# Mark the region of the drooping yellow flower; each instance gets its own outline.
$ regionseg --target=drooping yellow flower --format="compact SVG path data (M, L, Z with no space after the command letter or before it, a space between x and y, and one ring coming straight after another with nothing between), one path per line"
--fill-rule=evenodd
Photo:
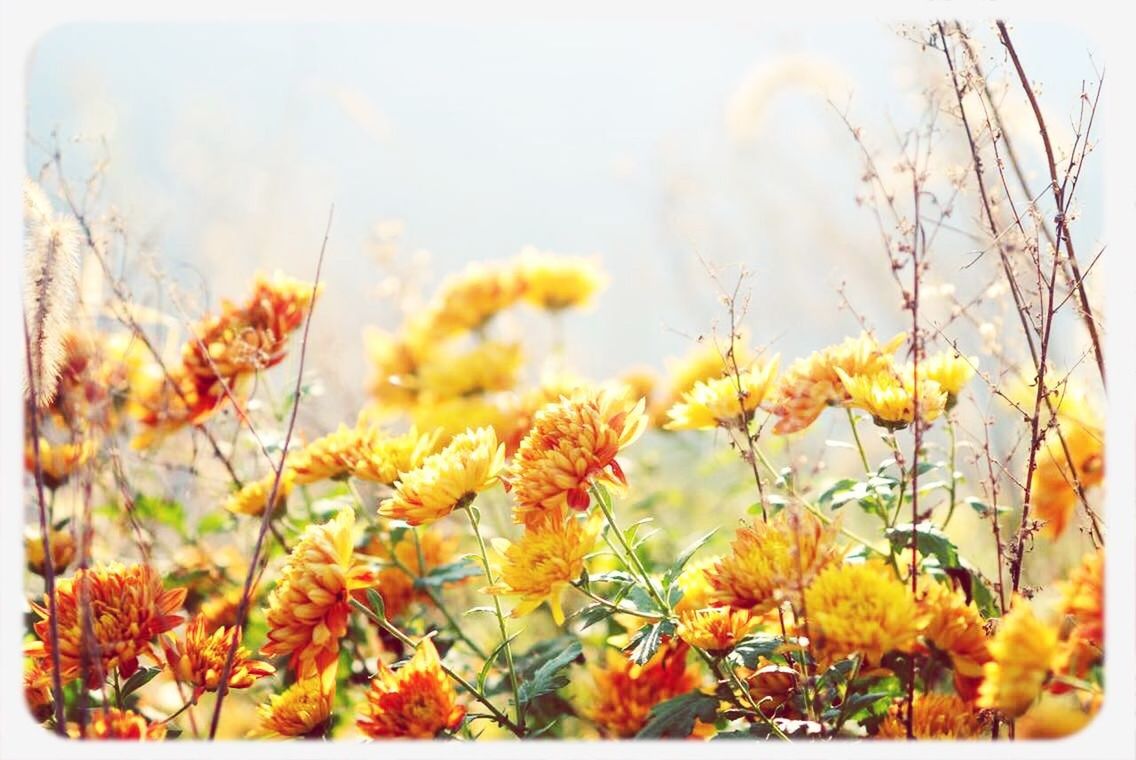
M471 263L465 271L446 280L424 311L411 321L407 330L413 342L438 341L473 330L479 329L500 312L516 304L522 294L522 284L514 268L497 264L490 265Z
M682 596L673 608L676 614L699 609L709 606L714 596L714 589L709 580L708 573L720 560L720 556L710 556L690 562L676 580L676 585L683 591Z
M883 655L893 651L911 652L925 621L908 588L897 579L891 568L881 561L873 559L863 563L833 566L820 573L804 593L809 630L813 640L813 651L818 662L824 667L841 658L859 654L865 664L878 665Z
M963 387L973 377L975 369L979 361L977 357L966 357L953 353L940 353L925 357L919 364L919 373L922 378L935 381L948 396L946 406L948 410L954 407Z
M516 452L505 483L515 499L513 515L515 522L527 525L536 524L547 511L559 511L566 506L579 511L586 510L590 503L589 487L596 481L625 484L626 479L615 455L640 437L647 424L643 400L634 403L618 392L607 389L580 393L544 407L536 414L533 425Z
M709 584L715 589L714 600L734 608L750 610L754 615L760 615L772 609L783 601L799 599L801 592L826 568L839 562L841 555L835 543L836 531L831 525L827 527L811 512L790 507L779 512L767 522L757 519L739 529L731 547L731 552L705 571Z
M398 479L400 473L410 471L420 466L428 455L434 452L437 446L440 431L436 430L421 435L413 425L408 432L399 436L388 436L374 430L361 437L361 445L351 474L357 478L386 485L393 485Z
M49 536L52 558L51 564L55 574L59 575L68 567L75 557L76 551L75 543L70 531L62 530L51 530ZM26 565L30 571L39 575L44 575L46 555L41 534L38 529L28 528L25 534L25 547Z
M160 741L166 738L167 726L163 723L149 723L145 717L133 711L114 708L99 708L90 710L89 721L86 727L85 739L93 740L140 741ZM71 738L79 738L84 735L78 723L68 723L67 732Z
M793 363L782 377L769 402L769 409L779 419L774 428L776 434L787 434L801 431L810 426L828 406L848 404L850 398L836 370L842 371L850 376L871 375L890 370L894 363L893 354L907 337L902 333L881 345L870 334L864 333L858 337L845 339L842 343L827 347Z
M623 653L610 649L605 652L606 660L603 668L592 664L589 669L593 682L590 698L578 704L580 711L594 722L604 736L612 738L628 738L634 736L646 723L650 711L656 704L694 689L699 685L699 674L697 666L687 666L686 657L689 647L683 642L672 639L660 646L651 659L641 666L635 665Z
M458 354L441 354L423 365L418 373L419 393L424 403L432 403L443 400L511 389L515 387L523 361L523 355L520 343L507 343L496 341L483 341L468 351Z
M97 452L97 445L92 439L84 440L77 443L62 443L54 444L41 437L39 447L40 464L44 485L53 490L65 484L73 474L89 462ZM24 459L25 470L29 473L35 474L35 454L32 441L25 442Z
M527 246L521 253L517 262L518 276L523 288L523 299L529 304L551 311L555 311L587 304L597 292L607 284L607 279L599 269L595 261L583 257L559 255Z
M259 650L264 655L289 655L291 667L300 679L323 677L326 691L333 687L340 640L346 635L349 609L349 592L357 582L353 572L353 542L354 512L348 506L326 523L309 525L301 538L292 549L280 579L269 595L266 616L268 641Z
M381 660L358 714L357 725L362 732L372 738L433 738L443 731L456 731L465 715L465 708L457 703L455 689L442 668L438 653L431 639L425 639L419 645L410 661L393 673Z
M249 733L250 738L281 739L303 737L319 738L323 736L332 712L333 694L323 689L319 678L305 678L297 681L281 694L271 696L269 702L258 707L260 725Z
M168 635L162 637L162 645L167 665L178 681L193 688L194 699L203 693L218 690L230 648L239 635L238 628L219 627L209 633L207 619L199 614L187 624L182 640ZM256 679L273 674L276 670L271 664L250 658L249 652L239 645L235 652L228 682L228 689L243 689L252 686Z
M681 639L692 646L701 648L713 655L723 654L729 651L759 624L760 619L753 617L748 610L735 610L728 607L712 607L681 613L676 633Z
M57 580L55 590L56 615L59 638L60 674L67 681L80 675L84 638L82 634L81 594L89 600L94 644L98 657L89 667L90 688L96 688L103 683L99 676L109 678L115 669L123 679L137 671L139 657L145 655L155 660L151 644L156 637L180 624L183 618L175 613L182 605L186 592L184 588L165 589L160 575L149 565L125 565L115 563L105 566L76 571L74 577ZM33 603L32 608L41 619L33 626L41 642L31 645L27 653L33 656L51 658L51 645L49 603L45 594L43 607Z
M955 695L929 692L916 694L914 701L913 734L917 739L950 740L977 738L984 732L986 722L972 706ZM903 739L907 737L905 716L898 705L893 705L879 727L877 737L885 739Z
M579 578L584 567L584 558L593 548L602 524L602 517L596 513L586 520L577 519L574 513L551 513L539 523L528 527L520 539L515 543L499 538L493 540L493 546L501 559L498 569L498 583L488 589L493 594L519 596L520 600L512 612L512 616L519 617L529 613L547 601L556 625L563 625L564 619L560 594L574 581Z
M1034 614L1030 603L1022 597L1015 597L1009 613L1004 616L995 635L989 645L992 660L984 665L984 679L980 687L977 705L998 710L1010 718L1018 717L1026 711L1040 693L1056 653L1058 637L1055 629L1041 622Z
M277 473L271 470L267 474L255 481L246 484L238 491L232 494L224 504L224 508L231 513L257 517L262 515L271 496ZM278 510L282 509L295 482L295 476L292 470L286 466L280 477L276 492L274 509Z
M973 699L983 674L983 666L991 659L983 620L974 603L967 603L962 594L943 583L925 577L920 579L917 602L926 619L923 637L941 651L949 654L955 673L955 686L959 695L967 699Z
M670 420L664 427L670 430L710 429L720 426L741 428L747 422L764 399L776 375L779 357L736 375L729 374L717 379L697 382L691 390L683 394L681 402L673 406L668 412Z
M459 434L439 452L426 457L421 466L401 475L393 496L383 501L378 514L391 519L400 519L414 526L435 521L447 515L455 509L468 503L476 494L493 486L504 466L504 446L498 443L496 434L492 428L485 427Z
M893 431L909 426L916 418L916 395L918 395L919 415L922 423L928 423L938 418L946 408L947 395L934 380L924 379L914 382L909 367L899 374L890 370L869 374L851 375L838 367L836 371L849 397L849 405L867 411L873 418L874 423Z
M404 534L394 546L394 557L412 573L410 575L399 566L385 566L376 575L371 587L382 596L386 616L390 619L398 619L414 601L429 597L415 585L416 579L427 574L433 569L455 560L458 542L456 538L444 535L435 529L420 532L417 547L414 538L410 533ZM377 536L366 548L368 554L387 560L391 559L391 551L386 541ZM421 551L421 568L419 562L419 551Z

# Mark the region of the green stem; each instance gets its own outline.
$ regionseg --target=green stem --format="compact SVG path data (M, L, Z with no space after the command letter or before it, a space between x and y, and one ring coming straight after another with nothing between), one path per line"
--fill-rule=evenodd
M846 407L846 411L854 440L862 463L866 474L870 477L873 473L859 434L854 413L851 408Z
M523 735L525 723L523 707L520 699L519 684L511 648L510 639L498 596L491 594L503 644L507 664L515 703L516 721L521 730L519 736ZM472 498L462 508L466 511L475 537L477 541L484 566L486 576L490 586L495 583L485 544L479 528L478 520L472 509Z
M723 658L716 660L717 667L714 669L721 674L725 674L726 678L739 692L744 699L750 706L753 712L764 721L774 735L785 741L791 741L769 716L766 716L751 694L749 689L741 680L730 663Z
M163 724L168 724L188 709L196 704L196 699L192 699L184 704L176 711L160 722Z
M949 458L950 479L949 500L949 506L947 515L941 527L945 529L950 522L953 516L957 502L956 456L956 433L952 414L947 414L947 429L950 447Z
M629 544L624 533L617 524L613 515L608 494L605 488L598 483L592 485L592 492L602 511L608 523L627 556L625 564L628 568L637 571L642 579L648 591L663 612L669 612L669 607L658 592L645 567Z

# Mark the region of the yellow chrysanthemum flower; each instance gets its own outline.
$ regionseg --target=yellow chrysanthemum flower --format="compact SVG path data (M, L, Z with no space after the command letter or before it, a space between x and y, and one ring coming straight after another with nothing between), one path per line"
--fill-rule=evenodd
M408 326L407 333L414 343L438 341L473 330L479 329L498 313L516 304L522 294L523 286L514 268L508 266L471 263L462 274L449 277L426 308Z
M1071 616L1075 622L1074 630L1082 637L1099 647L1103 647L1104 633L1104 557L1103 550L1097 550L1085 555L1080 563L1070 574L1068 581L1061 584L1062 597L1059 609L1062 614Z
M374 328L369 328L364 335L365 348L375 373L369 385L369 392L373 400L382 406L397 409L408 408L417 401L418 387L417 373L422 362L430 352L425 346Z
M379 514L387 518L403 520L412 526L429 523L446 516L455 509L468 503L476 494L493 486L504 466L504 446L498 442L493 428L479 428L458 435L438 453L428 456L418 468L402 474L396 486L395 494L380 504Z
M76 555L75 542L69 530L51 530L49 536L51 548L52 560L51 564L54 572L57 576L66 570ZM44 575L46 555L41 534L38 529L28 528L25 534L25 547L26 565L30 571L39 575Z
M41 437L39 447L40 464L44 485L53 490L65 484L72 474L88 463L97 454L97 444L92 440L86 440L76 443L62 443L54 444ZM32 442L28 440L25 444L24 459L25 471L35 474L35 455Z
M145 717L133 711L114 708L91 709L84 739L89 740L140 741L160 741L166 738L167 726L163 723L149 723ZM72 738L84 737L82 731L78 723L67 723L67 734Z
M517 617L530 613L547 600L556 625L563 625L564 615L561 603L561 593L574 581L579 578L584 567L584 558L593 548L602 524L602 518L597 514L584 521L577 519L573 513L563 514L551 514L539 524L527 528L521 538L515 543L499 538L493 540L493 547L501 558L498 568L498 583L488 589L493 594L519 596L520 600L511 613Z
M972 700L975 695L983 673L983 666L991 659L983 620L974 603L967 603L962 594L947 585L928 578L920 578L917 602L927 621L922 636L938 649L950 655L955 674L955 687L960 696Z
M419 434L418 429L412 426L408 432L399 436L386 436L375 429L361 437L361 445L351 474L357 478L386 485L393 485L398 479L400 473L408 472L420 466L428 455L432 454L437 447L441 431L435 430L429 433Z
M354 513L351 508L344 508L326 523L309 525L290 553L280 579L269 595L266 616L268 641L260 649L262 655L289 655L291 667L300 679L321 676L328 691L333 687L340 640L346 634L349 609L349 593L357 582L353 570L353 541Z
M80 676L82 650L98 652L89 669L90 688L98 688L116 669L122 678L127 678L137 670L139 657L144 655L156 660L151 644L158 635L172 629L184 619L175 613L183 604L186 592L184 588L165 589L160 575L150 565L125 565L114 563L106 566L77 571L73 577L57 580L55 588L55 608L59 638L60 674L66 681ZM26 654L51 659L51 645L49 602L45 594L43 606L32 604L33 610L41 619L33 626L41 641L28 646ZM90 625L93 630L94 646L83 640L81 619L81 596L85 596L93 613Z
M255 481L246 484L238 491L231 495L225 503L224 508L231 513L257 517L262 515L270 498L277 474L270 470L267 474ZM276 493L274 509L279 510L283 508L295 482L295 475L287 465L280 476L280 480Z
M517 262L518 275L523 288L523 300L539 308L555 311L587 304L597 292L607 284L607 280L594 261L583 257L565 256L539 250L528 245L521 253Z
M893 354L907 337L902 333L881 345L870 334L864 333L858 337L845 339L842 343L825 348L793 363L782 377L769 402L769 410L780 419L773 428L776 434L787 434L801 431L810 426L828 406L843 405L850 399L836 370L841 370L850 376L871 375L890 370L894 363Z
M989 647L993 661L984 664L984 679L980 687L977 705L998 710L1011 719L1024 714L1040 693L1056 653L1058 638L1056 630L1036 619L1029 601L1016 596L1009 613L1005 615Z
M957 696L938 693L922 693L914 696L913 733L916 739L951 740L976 738L984 731L986 722L972 706ZM879 727L877 737L885 739L903 739L907 738L905 718L898 705L893 705Z
M303 485L330 479L342 478L352 473L361 443L363 431L340 424L337 430L314 440L288 457L287 467L292 476L291 480L296 484Z
M742 428L764 399L776 375L779 357L773 359L735 376L730 374L713 380L697 382L691 390L683 394L681 402L673 406L668 412L670 420L664 427L669 430L684 430L709 429L721 426Z
M579 704L580 711L592 721L604 736L612 738L631 738L646 724L650 709L661 702L698 687L700 679L697 666L686 666L686 656L689 646L673 639L660 646L651 659L641 666L635 665L622 653L608 648L605 653L606 659L603 667L592 665L588 668L594 683L589 698Z
M586 510L590 502L589 488L594 481L626 484L622 469L614 457L641 435L647 424L644 401L632 402L620 393L610 390L596 392L584 392L544 407L535 416L533 425L516 452L505 484L516 500L513 515L516 522L527 525L538 523L548 511L559 511L566 506L579 511Z
M946 409L947 395L934 380L922 379L916 384L908 367L899 374L892 371L884 371L873 374L850 375L841 368L835 369L849 397L848 405L868 411L877 425L893 431L906 427L915 421L915 398L918 393L919 412L922 423L928 423L938 418Z
M709 583L714 589L715 601L759 615L774 608L783 601L799 599L801 592L826 568L839 562L841 555L835 543L836 531L833 526L826 527L812 512L787 507L766 522L757 519L739 529L731 546L731 552L705 571Z
M506 456L513 456L532 427L536 413L548 404L556 403L563 397L569 397L588 384L583 379L567 374L556 374L544 378L540 385L511 395L504 400L501 409L501 418L499 424L495 424L506 447Z
M676 580L676 585L682 590L682 596L674 607L675 614L700 609L709 606L714 596L715 592L708 578L708 573L720 560L720 556L710 556L690 562Z
M419 645L410 661L393 673L381 660L378 666L378 672L371 681L365 701L361 703L356 724L363 733L372 738L433 738L443 731L456 731L465 716L465 708L457 703L455 690L442 668L438 653L431 639L425 639Z
M187 624L182 641L170 635L163 636L162 645L167 664L177 680L192 687L195 699L205 692L218 690L230 648L239 635L238 629L221 627L209 632L206 618L200 615L195 617ZM252 686L256 679L273 674L276 670L271 664L250 658L249 652L239 645L234 654L228 685L229 689L243 689Z
M249 733L250 738L280 739L302 737L319 738L323 736L332 713L333 695L323 689L319 678L308 678L297 681L281 694L271 696L269 702L258 707L260 725Z
M676 633L684 641L692 646L701 648L713 655L723 654L731 649L749 633L759 625L760 619L755 617L747 610L736 610L726 607L712 607L699 610L694 610L681 613Z
M419 403L409 410L410 417L416 427L421 430L437 430L439 435L438 442L446 445L455 437L469 430L490 427L501 436L508 427L509 421L498 405L484 396L471 396Z
M523 362L523 355L520 343L507 343L496 341L484 341L464 353L439 355L421 367L418 376L418 387L420 396L425 403L492 392L509 390L515 387Z
M893 651L911 652L925 621L908 588L897 579L890 567L877 559L862 563L833 566L820 573L804 593L809 630L813 640L813 651L818 663L825 667L839 659L859 653L865 664L878 665L883 655Z
M1082 487L1088 489L1101 484L1104 478L1104 433L1103 422L1095 418L1087 406L1064 402L1057 413L1057 424L1064 439L1064 447L1055 429L1046 434L1043 446L1037 457L1037 467L1034 473L1031 491L1032 516L1046 522L1040 533L1052 540L1062 535L1068 526L1079 500L1075 485L1074 471ZM1068 465L1071 458L1075 470Z
M921 377L934 381L940 386L941 390L949 394L945 409L953 408L963 387L973 376L979 361L978 357L966 357L953 353L939 353L924 358L919 364L919 373Z

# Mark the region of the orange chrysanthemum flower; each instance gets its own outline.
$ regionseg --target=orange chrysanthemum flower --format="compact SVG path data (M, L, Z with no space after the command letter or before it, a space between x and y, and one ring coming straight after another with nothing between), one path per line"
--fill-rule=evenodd
M1062 614L1071 616L1075 623L1075 630L1080 636L1098 647L1102 647L1104 638L1104 561L1103 550L1098 550L1085 555L1079 565L1070 573L1069 580L1061 585L1062 599L1059 608Z
M77 571L73 577L57 581L55 595L61 676L66 680L79 677L82 646L98 652L98 660L90 667L89 686L96 689L115 669L124 679L137 671L139 657L145 655L155 659L151 644L158 635L172 629L184 619L175 613L182 605L187 591L183 588L165 589L160 575L149 565L123 565L115 563L107 566ZM43 606L33 604L33 609L41 619L33 626L41 642L29 649L28 654L51 658L51 648L49 603L46 596ZM94 636L94 647L83 641L80 594L89 600L91 615L89 624Z
M599 392L583 393L544 407L535 415L533 427L522 441L505 482L516 502L513 514L515 522L527 525L537 524L545 513L568 507L580 511L586 510L590 504L589 487L595 480L623 484L627 481L615 456L641 435L647 424L643 399L634 404L617 392L604 390Z
M937 693L922 693L916 695L914 700L913 733L917 739L950 740L977 738L984 730L986 722L973 707L957 696ZM888 714L879 726L877 737L887 739L903 739L907 738L905 716L900 713L899 705L892 705Z
M50 663L42 657L27 657L24 662L23 681L25 702L34 719L40 722L45 721L51 716L53 710L52 683Z
M345 508L325 524L310 525L291 551L280 580L269 595L266 617L268 642L259 650L265 655L289 655L291 667L301 680L315 676L323 677L326 690L333 688L340 640L346 634L349 609L349 593L358 583L353 565L353 539L354 513L351 508Z
M501 436L506 446L506 456L512 457L532 427L536 415L544 406L557 402L563 397L569 397L586 384L578 377L561 374L548 377L538 386L513 395L504 402L502 412Z
M458 544L457 538L444 535L435 530L421 532L417 548L414 539L409 533L404 534L394 546L394 556L412 575L397 566L387 566L378 571L371 586L382 597L386 616L390 619L398 619L414 601L428 598L426 594L416 586L417 578L426 575L433 569L454 561ZM377 537L367 546L366 553L390 561L391 551L387 544ZM419 549L421 553L421 568L419 562ZM365 596L359 600L365 602Z
M984 679L980 687L977 704L981 707L998 710L1011 719L1024 714L1040 693L1057 653L1058 636L1056 630L1036 618L1028 601L1016 596L1010 612L1004 616L989 647L992 660L984 665Z
M780 418L773 429L776 434L785 434L802 431L812 424L827 406L842 405L851 400L836 370L840 370L850 376L869 375L891 369L894 362L893 354L906 338L905 334L897 335L882 346L871 336L865 333L856 338L849 338L839 344L825 348L793 363L783 376L769 404L770 411Z
M606 650L606 661L604 667L588 666L594 683L589 702L580 705L580 711L593 721L604 736L615 738L628 738L634 736L646 723L651 708L661 702L698 687L700 680L698 667L685 664L689 646L682 642L673 639L662 645L643 666L633 664L624 654L610 649Z
M736 610L726 607L712 607L704 609L684 612L680 616L676 633L684 641L692 646L701 648L713 655L725 654L760 624L760 619L755 617L747 610Z
M85 738L91 740L156 741L160 741L166 738L167 726L163 723L150 724L143 716L131 710L122 710L115 708L100 708L91 710L89 722L86 728ZM78 723L69 723L67 729L70 738L79 738L82 734Z
M97 452L97 444L92 440L86 440L76 443L65 443L53 444L41 437L39 447L40 466L44 485L53 490L65 484L71 476L93 458ZM25 444L24 459L25 471L34 474L35 468L35 455L32 442L28 440Z
M758 615L765 613L787 599L799 599L802 591L826 568L839 563L841 555L835 543L836 525L826 527L812 512L788 507L766 521L756 520L740 528L731 547L731 553L706 570L707 580L714 590L714 601L739 609L747 609Z
M421 466L401 475L393 496L383 501L378 511L381 516L402 520L414 526L435 521L469 502L476 494L493 486L504 466L504 446L499 444L493 428L481 428L460 434L439 452L426 457Z
M1046 434L1044 445L1038 455L1032 485L1031 497L1032 515L1046 522L1041 531L1042 536L1054 539L1062 535L1068 526L1079 502L1075 480L1079 480L1082 488L1089 489L1104 482L1104 436L1103 425L1086 414L1071 416L1059 409L1057 419L1064 442L1064 447L1055 429ZM1068 466L1071 458L1075 468Z
M925 621L909 590L882 561L874 559L863 563L832 566L818 575L804 593L810 635L813 639L813 651L819 664L824 668L839 659L859 654L865 664L878 665L885 654L892 651L911 652Z
M593 548L603 520L598 514L581 521L572 513L565 514L553 513L538 524L528 528L515 544L497 537L492 543L501 560L498 566L499 582L487 589L492 594L520 596L520 600L511 613L514 618L530 613L547 600L555 623L562 626L564 619L560 594L574 581L579 578L584 568L584 558Z
M974 699L983 673L983 667L990 657L984 623L974 603L967 603L962 594L947 585L928 578L922 578L917 599L919 608L926 616L926 625L921 635L936 648L948 654L954 667L956 691L965 699Z
M323 736L332 713L333 694L323 688L318 678L305 678L297 681L281 694L271 696L269 702L258 707L260 725L248 734L253 738L285 739L301 737L318 738Z
M235 628L218 627L210 633L204 616L198 615L187 624L182 642L169 635L163 637L162 644L168 666L179 682L193 686L195 699L205 692L217 690L229 651L235 639L239 638L239 630ZM247 650L239 646L234 655L228 686L231 690L249 688L257 679L275 673L275 668L268 663L250 658Z
M370 738L434 738L439 732L457 730L465 714L465 708L457 703L455 689L442 669L436 648L429 638L420 643L414 655L404 666L393 672L380 660L378 672L371 682L365 701L361 705L356 725Z

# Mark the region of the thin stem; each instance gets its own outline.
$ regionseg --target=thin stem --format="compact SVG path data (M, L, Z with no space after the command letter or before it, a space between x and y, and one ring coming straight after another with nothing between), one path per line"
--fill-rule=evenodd
M192 699L184 704L176 711L160 722L162 724L168 724L184 712L195 705L197 700L196 699Z
M946 421L950 450L949 455L950 482L948 511L941 527L945 530L952 518L957 504L957 486L956 469L957 453L956 432L953 415L948 413Z
M852 433L860 458L866 474L870 477L873 473L860 437L858 431L855 415L850 407L846 407L846 411Z
M603 486L598 484L593 484L592 491L608 523L627 556L628 568L636 570L642 579L648 591L661 610L668 611L668 606L661 595L656 589L645 567L629 544L624 533L615 521L607 493Z
M510 639L498 596L491 593L500 632L514 698L516 714L516 722L522 732L518 736L523 736L525 723L523 707L520 698L518 678L511 648ZM478 520L472 509L472 499L463 508L469 518L472 530L477 541L488 582L491 586L495 583L485 544L479 527Z
M618 613L631 615L655 622L666 619L662 616L650 613L642 612L638 610L625 607L604 598L592 592L583 586L573 583L572 587L576 589L586 596L598 603Z

